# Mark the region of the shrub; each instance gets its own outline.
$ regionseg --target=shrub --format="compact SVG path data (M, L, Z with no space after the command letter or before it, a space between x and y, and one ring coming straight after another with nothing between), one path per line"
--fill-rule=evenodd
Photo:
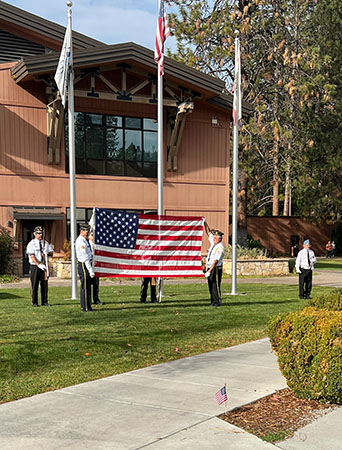
M288 262L289 264L289 272L292 273L296 273L295 267L296 259L294 258L290 258Z
M330 311L326 309L318 309L309 306L302 310L272 318L269 324L269 334L273 349L277 352L279 366L287 381L288 385L298 397L318 400L335 403L342 404L342 311Z
M0 274L9 274L11 271L11 257L13 250L13 240L7 230L0 225Z
M342 311L342 289L335 289L327 293L314 297L307 305L315 307L318 309L326 309L332 311Z
M71 241L66 239L64 242L63 247L63 251L65 252L64 259L66 261L70 261L71 259Z
M251 249L237 245L237 258L240 259L265 259L267 258L265 252L265 250L257 248L251 248ZM224 258L228 259L232 259L232 247L230 244L229 246L225 248Z

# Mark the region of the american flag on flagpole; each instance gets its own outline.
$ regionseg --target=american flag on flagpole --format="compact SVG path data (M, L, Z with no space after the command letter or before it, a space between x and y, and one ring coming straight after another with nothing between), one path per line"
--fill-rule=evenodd
M242 118L241 93L241 68L240 47L240 43L238 37L235 40L235 69L233 89L234 98L233 101L233 123L235 127L238 121Z
M220 405L228 400L227 399L226 386L223 386L216 394L216 400L219 405Z
M190 217L138 214L115 210L95 208L95 237L94 270L96 276L107 277L194 277L203 276L201 258L201 251L204 219L200 217Z
M164 44L166 40L170 35L170 32L168 24L167 17L164 7L164 1L160 0L159 11L156 34L155 48L154 57L155 60L158 64L160 75L164 75Z

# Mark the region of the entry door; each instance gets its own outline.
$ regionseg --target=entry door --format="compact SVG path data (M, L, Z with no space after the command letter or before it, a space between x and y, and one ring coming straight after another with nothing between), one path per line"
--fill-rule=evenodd
M23 220L23 275L25 276L29 275L30 271L30 266L26 252L26 249L29 242L34 238L33 231L36 226L41 225L42 225L42 222L37 221L33 220Z

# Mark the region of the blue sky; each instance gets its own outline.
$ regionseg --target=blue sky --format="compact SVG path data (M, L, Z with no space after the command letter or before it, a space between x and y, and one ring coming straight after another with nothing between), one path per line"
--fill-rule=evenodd
M94 38L109 44L132 41L149 48L153 49L154 45L158 6L158 0L73 0L73 29ZM66 0L5 0L7 3L62 25L66 26L67 22L67 11ZM172 45L172 38L167 40L166 47Z

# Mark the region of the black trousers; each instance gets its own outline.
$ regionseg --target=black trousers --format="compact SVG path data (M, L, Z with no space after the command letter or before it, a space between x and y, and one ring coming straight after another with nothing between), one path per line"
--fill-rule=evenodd
M149 284L150 284L151 296L151 300L152 304L157 302L156 291L156 280L154 279L153 283L152 281L152 277L144 277L141 284L140 297L140 301L141 303L145 303L147 298L147 293Z
M39 268L35 265L31 265L30 268L31 289L32 293L32 304L38 304L38 294L39 282L41 289L41 301L43 305L48 303L48 281L44 279L45 277L45 271Z
M91 310L91 278L87 269L85 263L78 262L78 273L80 278L81 284L80 295L80 299L81 309L85 311L87 308L87 310Z
M95 277L91 278L90 279L90 284L92 287L93 299L93 303L97 304L100 300L99 299L99 278Z
M220 306L221 302L221 289L222 271L222 267L215 267L208 278L208 286L210 294L211 300L211 305L216 306Z
M312 270L310 269L306 269L300 268L301 272L300 274L299 272L299 297L302 298L308 298L310 295L312 288Z

